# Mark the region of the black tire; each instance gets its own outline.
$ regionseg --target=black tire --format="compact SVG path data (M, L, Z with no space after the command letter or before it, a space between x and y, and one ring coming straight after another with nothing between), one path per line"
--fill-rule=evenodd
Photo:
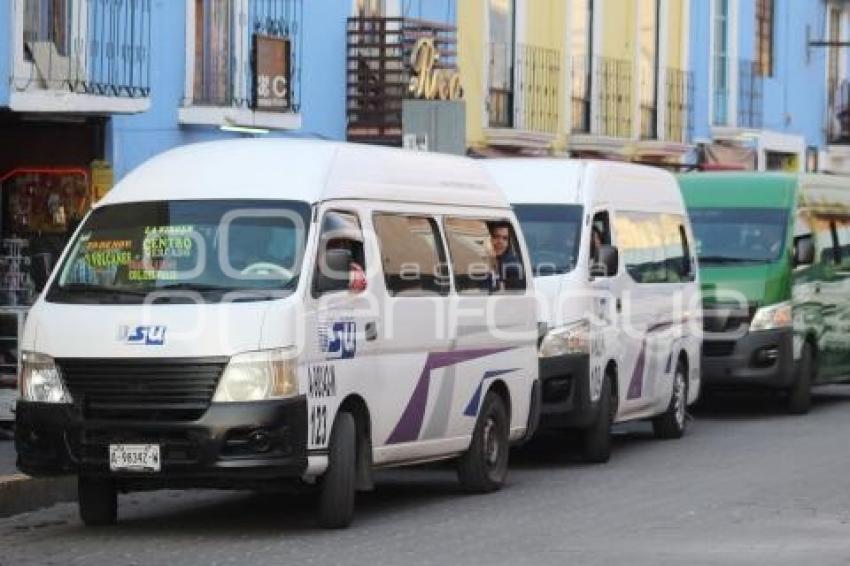
M687 425L687 414L688 382L687 369L683 360L679 358L675 370L671 398L667 410L662 414L652 420L653 430L657 439L679 439L684 435Z
M113 482L107 479L93 478L78 475L78 507L80 517L85 525L91 527L113 525L117 520L117 491Z
M807 341L804 345L799 367L795 381L788 392L787 407L788 414L800 415L808 413L811 407L811 389L815 365L814 362L814 353L810 344Z
M458 461L458 478L464 490L470 493L487 493L500 489L504 483L507 474L509 450L509 421L505 404L500 396L493 392L488 392L484 399L475 427L469 449Z
M321 527L329 529L347 528L353 521L356 485L357 441L357 429L354 417L350 413L342 412L337 415L332 430L330 443L328 468L320 482L318 509L318 522Z
M613 388L610 375L604 379L598 403L596 419L589 427L580 431L581 456L584 461L590 463L605 463L610 460L612 443L611 428L614 418Z

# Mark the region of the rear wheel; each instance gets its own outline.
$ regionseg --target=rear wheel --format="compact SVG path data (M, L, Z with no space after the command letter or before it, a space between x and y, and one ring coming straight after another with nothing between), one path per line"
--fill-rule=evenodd
M611 454L611 427L614 417L614 411L613 390L611 377L606 377L601 389L596 418L593 424L588 428L581 430L581 455L584 461L591 463L605 463L609 461Z
M472 493L486 493L500 489L504 483L507 473L509 450L509 421L504 402L500 396L490 391L485 397L478 417L470 446L466 453L459 459L458 468L459 481L465 490Z
M813 380L814 366L814 353L811 345L807 341L804 345L798 373L795 380L788 393L787 409L790 414L795 414L799 415L808 413L811 407L811 385Z
M678 439L684 435L687 423L687 407L688 389L687 370L684 361L680 359L677 363L674 375L673 389L669 405L666 412L652 420L654 435L660 439Z
M102 526L115 524L117 520L117 491L113 482L107 479L78 476L78 505L80 517L86 526Z
M331 529L347 528L353 520L356 484L356 476L357 432L355 419L350 413L342 412L337 415L332 429L328 459L328 468L320 482L318 521L321 527Z

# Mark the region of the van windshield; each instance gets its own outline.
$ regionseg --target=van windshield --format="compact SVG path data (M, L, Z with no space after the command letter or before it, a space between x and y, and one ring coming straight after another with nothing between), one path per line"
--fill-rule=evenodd
M521 225L531 258L533 269L536 276L554 275L568 273L574 269L577 261L581 229L582 207L578 205L522 204L517 204L513 207Z
M266 300L291 293L297 286L309 223L309 204L295 201L197 200L192 201L144 202L109 205L94 210L78 233L46 297L47 301L99 304L165 301L218 302L224 300Z
M689 212L696 241L698 258L703 265L719 265L741 263L764 263L776 261L780 257L785 245L788 220L788 211L784 209L770 208L691 208Z

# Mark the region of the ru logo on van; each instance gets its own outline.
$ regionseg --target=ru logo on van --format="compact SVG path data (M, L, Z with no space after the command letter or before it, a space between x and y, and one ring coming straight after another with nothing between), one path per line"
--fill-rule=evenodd
M134 327L124 326L119 327L119 334L118 339L128 345L164 345L164 339L166 330L165 326L142 325Z
M327 359L350 359L355 357L356 349L356 323L352 321L338 321L325 325L319 326L319 342L321 350L327 354Z

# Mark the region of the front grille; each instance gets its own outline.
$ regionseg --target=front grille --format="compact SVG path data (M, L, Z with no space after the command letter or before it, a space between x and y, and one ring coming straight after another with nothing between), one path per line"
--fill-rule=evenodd
M748 329L756 310L755 306L751 305L744 308L740 307L725 307L720 305L704 306L703 317L703 326L705 332L716 333L735 332Z
M189 430L165 430L153 432L143 432L118 428L111 428L107 430L95 428L83 430L78 434L68 436L68 443L74 458L84 464L106 466L109 462L109 444L158 444L161 448L161 455L164 466L173 465L184 465L197 463L200 458L200 445L204 440L199 434Z
M227 360L226 358L183 358L179 359L58 359L57 363L74 402L81 407L85 418L111 420L190 421L199 419L208 408Z
M736 342L732 341L709 341L707 340L703 342L703 355L709 357L724 357L732 355L735 348Z

